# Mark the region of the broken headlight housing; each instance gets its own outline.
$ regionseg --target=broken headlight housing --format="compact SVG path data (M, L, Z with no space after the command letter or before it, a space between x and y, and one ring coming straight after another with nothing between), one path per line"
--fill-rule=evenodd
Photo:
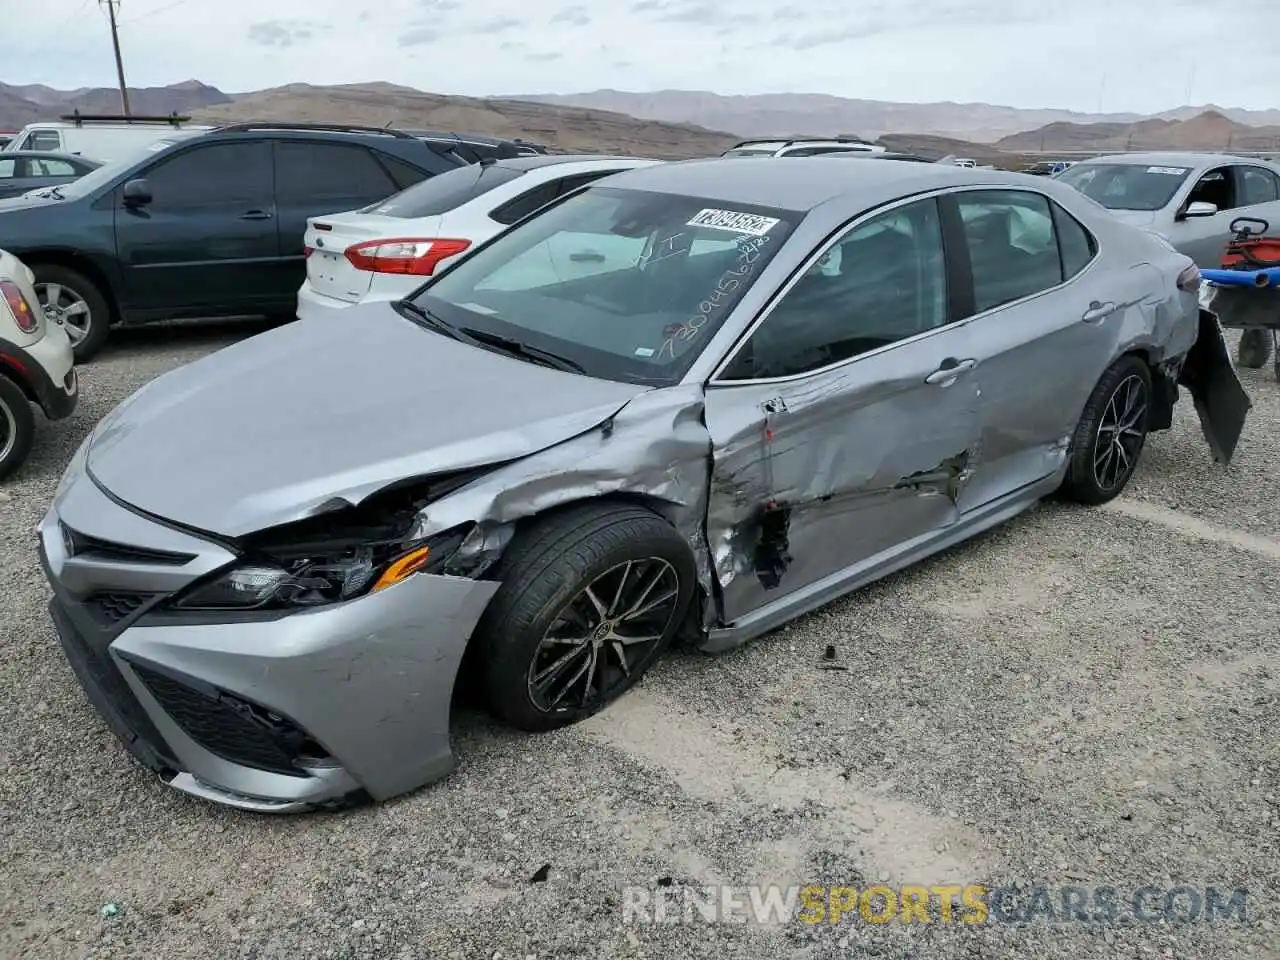
M442 572L474 526L469 524L426 538L397 536L387 539L373 537L354 544L338 536L314 543L263 545L246 553L238 563L194 584L171 602L172 609L185 612L282 611L310 608L346 601L392 586L419 572Z

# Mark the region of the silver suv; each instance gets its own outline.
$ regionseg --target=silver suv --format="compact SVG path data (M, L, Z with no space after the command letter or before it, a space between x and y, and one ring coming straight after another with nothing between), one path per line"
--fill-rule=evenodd
M742 141L723 153L722 157L769 157L782 156L795 157L844 152L859 152L882 153L887 149L883 146L849 137L819 138L752 140Z

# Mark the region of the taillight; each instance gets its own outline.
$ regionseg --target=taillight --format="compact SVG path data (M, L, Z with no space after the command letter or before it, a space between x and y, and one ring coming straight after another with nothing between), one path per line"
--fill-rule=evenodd
M315 249L309 246L304 246L304 258L309 258Z
M1201 284L1201 274L1198 266L1193 263L1184 268L1177 277L1177 287L1185 292L1198 292Z
M449 239L397 238L362 242L346 249L345 255L349 262L358 269L378 273L429 276L441 261L464 251L471 245L469 240Z
M38 318L17 284L6 280L0 280L0 289L9 308L13 315L20 331L26 335L36 331L38 324Z

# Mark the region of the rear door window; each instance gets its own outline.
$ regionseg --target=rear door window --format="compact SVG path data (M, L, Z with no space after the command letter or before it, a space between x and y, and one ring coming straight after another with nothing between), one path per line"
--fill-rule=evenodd
M459 167L419 183L393 196L364 208L360 212L402 218L416 218L440 215L451 211L499 186L519 178L524 172L494 164L475 164L464 167Z
M1042 195L1024 190L963 191L954 195L961 217L971 265L975 312L979 313L1057 286L1063 282L1063 265L1060 257L1050 201Z
M490 212L490 218L504 225L512 224L555 199L559 192L559 182L553 180L527 191Z
M386 168L394 180L398 188L405 189L414 185L431 176L429 172L420 169L408 163L383 153L378 153L377 156L382 165Z
M398 186L369 150L359 145L297 140L283 140L276 143L276 191L279 201L289 203L322 203L329 200L348 201L354 198L363 198L366 202L395 193Z

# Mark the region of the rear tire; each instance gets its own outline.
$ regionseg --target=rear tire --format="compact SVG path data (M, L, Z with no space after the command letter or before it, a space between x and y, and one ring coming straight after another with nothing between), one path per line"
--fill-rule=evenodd
M1135 469L1146 440L1153 396L1151 373L1146 363L1132 355L1121 357L1106 370L1090 395L1073 437L1068 471L1060 493L1069 500L1088 505L1100 505L1113 499L1124 490Z
M1265 366L1272 354L1272 334L1270 330L1264 329L1247 329L1242 332L1237 351L1237 362L1239 366L1252 369L1259 369Z
M75 363L85 363L98 354L108 339L111 321L110 308L106 298L94 282L78 272L60 265L37 263L30 265L35 277L35 286L39 301L47 316L61 314L72 342ZM55 296L54 311L50 310L49 298L51 293Z
M573 507L536 522L512 543L494 576L503 581L476 631L478 678L490 713L517 728L535 733L575 723L603 709L630 689L657 659L678 630L693 595L696 573L692 555L683 537L667 521L647 509L610 502Z
M5 376L0 376L0 480L5 479L21 466L30 453L35 433L35 422L30 402L20 388Z

